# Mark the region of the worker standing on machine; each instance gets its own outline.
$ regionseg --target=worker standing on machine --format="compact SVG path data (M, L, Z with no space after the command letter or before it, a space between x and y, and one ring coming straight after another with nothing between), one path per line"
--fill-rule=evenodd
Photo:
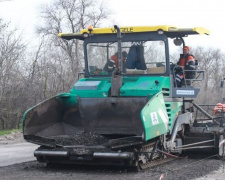
M189 52L190 48L188 46L184 46L183 49L183 54L180 55L180 58L177 64L178 65L182 67L182 69L175 69L177 70L176 75L176 83L177 87L181 87L182 83L182 81L184 78L185 77L187 79L193 79L195 75L195 73L194 71L192 72L186 72L185 75L183 70L194 70L196 69L195 63L195 59L193 55L189 54Z

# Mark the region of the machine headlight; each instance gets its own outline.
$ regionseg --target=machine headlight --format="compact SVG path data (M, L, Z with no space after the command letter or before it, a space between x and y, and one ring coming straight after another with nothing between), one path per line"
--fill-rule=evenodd
M88 33L84 33L83 36L85 38L87 38L89 36Z
M161 30L156 31L158 32L158 34L162 35L160 34L164 34L164 31L160 29Z

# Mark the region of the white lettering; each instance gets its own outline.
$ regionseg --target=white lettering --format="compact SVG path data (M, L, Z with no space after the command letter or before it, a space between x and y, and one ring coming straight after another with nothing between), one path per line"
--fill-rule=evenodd
M176 90L176 94L179 95L194 95L194 90Z

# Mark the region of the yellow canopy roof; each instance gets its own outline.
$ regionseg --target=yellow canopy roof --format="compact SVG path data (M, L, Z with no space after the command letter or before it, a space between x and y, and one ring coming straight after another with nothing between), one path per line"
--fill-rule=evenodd
M201 27L187 28L178 28L174 26L164 25L160 25L162 26L134 26L124 27L120 27L121 33L129 33L148 32L152 32L160 30L163 30L167 37L172 37L170 38L182 36L181 37L188 35L197 34L204 34L208 35L210 34L209 30L206 29ZM88 29L84 29L77 33L59 33L58 36L64 39L70 40L71 39L84 39L83 35L86 34L90 34L90 32ZM114 27L110 27L108 28L93 28L93 31L92 29L91 34L114 34L117 32L115 28Z

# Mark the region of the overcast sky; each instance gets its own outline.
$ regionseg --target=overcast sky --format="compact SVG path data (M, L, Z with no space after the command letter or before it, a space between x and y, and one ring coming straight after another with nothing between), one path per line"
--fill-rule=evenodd
M220 48L225 52L225 42L224 31L225 23L224 19L225 15L225 0L190 0L186 1L180 0L161 0L156 1L150 0L140 0L136 1L126 0L105 0L108 6L113 13L112 20L115 24L122 26L126 26L171 25L179 27L204 27L210 30L210 36L197 36L188 38L185 43L191 46L202 46ZM34 33L35 26L38 22L39 5L44 2L48 2L50 0L0 0L0 17L8 21L10 21L17 26L24 30L25 35L28 37ZM198 44L195 43L197 39Z

